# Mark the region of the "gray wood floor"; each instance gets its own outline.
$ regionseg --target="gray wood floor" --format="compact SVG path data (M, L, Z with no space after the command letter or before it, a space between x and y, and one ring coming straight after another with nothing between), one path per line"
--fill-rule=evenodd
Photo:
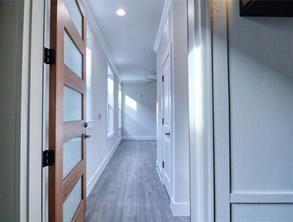
M156 143L151 141L124 141L119 147L112 158L109 164L101 176L90 195L87 202L87 210L86 221L89 222L180 222L191 221L187 218L180 217L173 217L170 209L168 196L157 174L155 166L156 156Z

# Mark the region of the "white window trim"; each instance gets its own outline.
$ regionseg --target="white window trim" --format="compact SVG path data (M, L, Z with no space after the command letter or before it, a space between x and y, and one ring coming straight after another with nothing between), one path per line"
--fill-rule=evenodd
M86 119L87 123L92 122L90 123L94 122L93 115L93 106L92 89L92 50L90 46L91 45L88 45L86 51L87 49L87 62L86 67L87 71L86 88ZM89 60L89 56L90 54L90 58Z
M123 97L122 86L120 82L118 85L118 92L117 90L118 97L117 95L118 99L118 129L121 129L122 127L122 103Z
M107 138L108 138L112 137L115 133L115 76L114 76L112 67L109 65L108 64L107 73ZM113 103L114 104L110 104L109 101L109 82L108 84L109 78L112 79L113 83L113 87L112 92L113 90L112 94L113 98L111 98L111 99ZM113 111L111 114L111 128L110 125L109 116L110 118L109 106L111 106L113 110Z
M109 130L109 113L110 115L109 109L110 105L111 104L107 103L107 138L108 138L112 137L115 133L114 128L115 123L114 122L114 117L115 111L113 106L112 108L113 110L112 119L113 117L112 121L113 127L112 125L112 130Z

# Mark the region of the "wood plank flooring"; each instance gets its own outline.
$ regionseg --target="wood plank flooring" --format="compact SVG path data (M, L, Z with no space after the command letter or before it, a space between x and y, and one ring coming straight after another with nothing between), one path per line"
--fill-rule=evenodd
M156 156L156 143L153 141L123 141L113 156L109 164L101 176L98 182L89 196L87 203L87 210L86 221L89 222L183 222L190 221L189 218L181 217L173 217L171 212L168 195L157 174L155 166Z

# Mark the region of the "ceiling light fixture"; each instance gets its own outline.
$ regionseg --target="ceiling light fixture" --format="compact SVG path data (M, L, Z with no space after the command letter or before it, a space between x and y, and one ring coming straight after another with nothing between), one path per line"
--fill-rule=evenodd
M126 15L126 11L123 9L121 8L117 10L116 13L118 16L125 16Z

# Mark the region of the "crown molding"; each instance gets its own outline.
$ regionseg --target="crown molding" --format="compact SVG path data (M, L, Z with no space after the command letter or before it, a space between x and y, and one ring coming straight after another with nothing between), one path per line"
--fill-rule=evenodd
M166 22L167 21L170 10L172 4L172 0L165 0L164 8L163 11L161 19L159 28L157 34L153 50L157 52L159 48L159 46L164 29Z
M90 25L94 33L93 33L101 45L114 72L118 79L120 80L120 76L116 65L110 51L108 46L103 35L100 27L97 22L95 18L88 0L84 0L83 2L87 17L88 22Z

